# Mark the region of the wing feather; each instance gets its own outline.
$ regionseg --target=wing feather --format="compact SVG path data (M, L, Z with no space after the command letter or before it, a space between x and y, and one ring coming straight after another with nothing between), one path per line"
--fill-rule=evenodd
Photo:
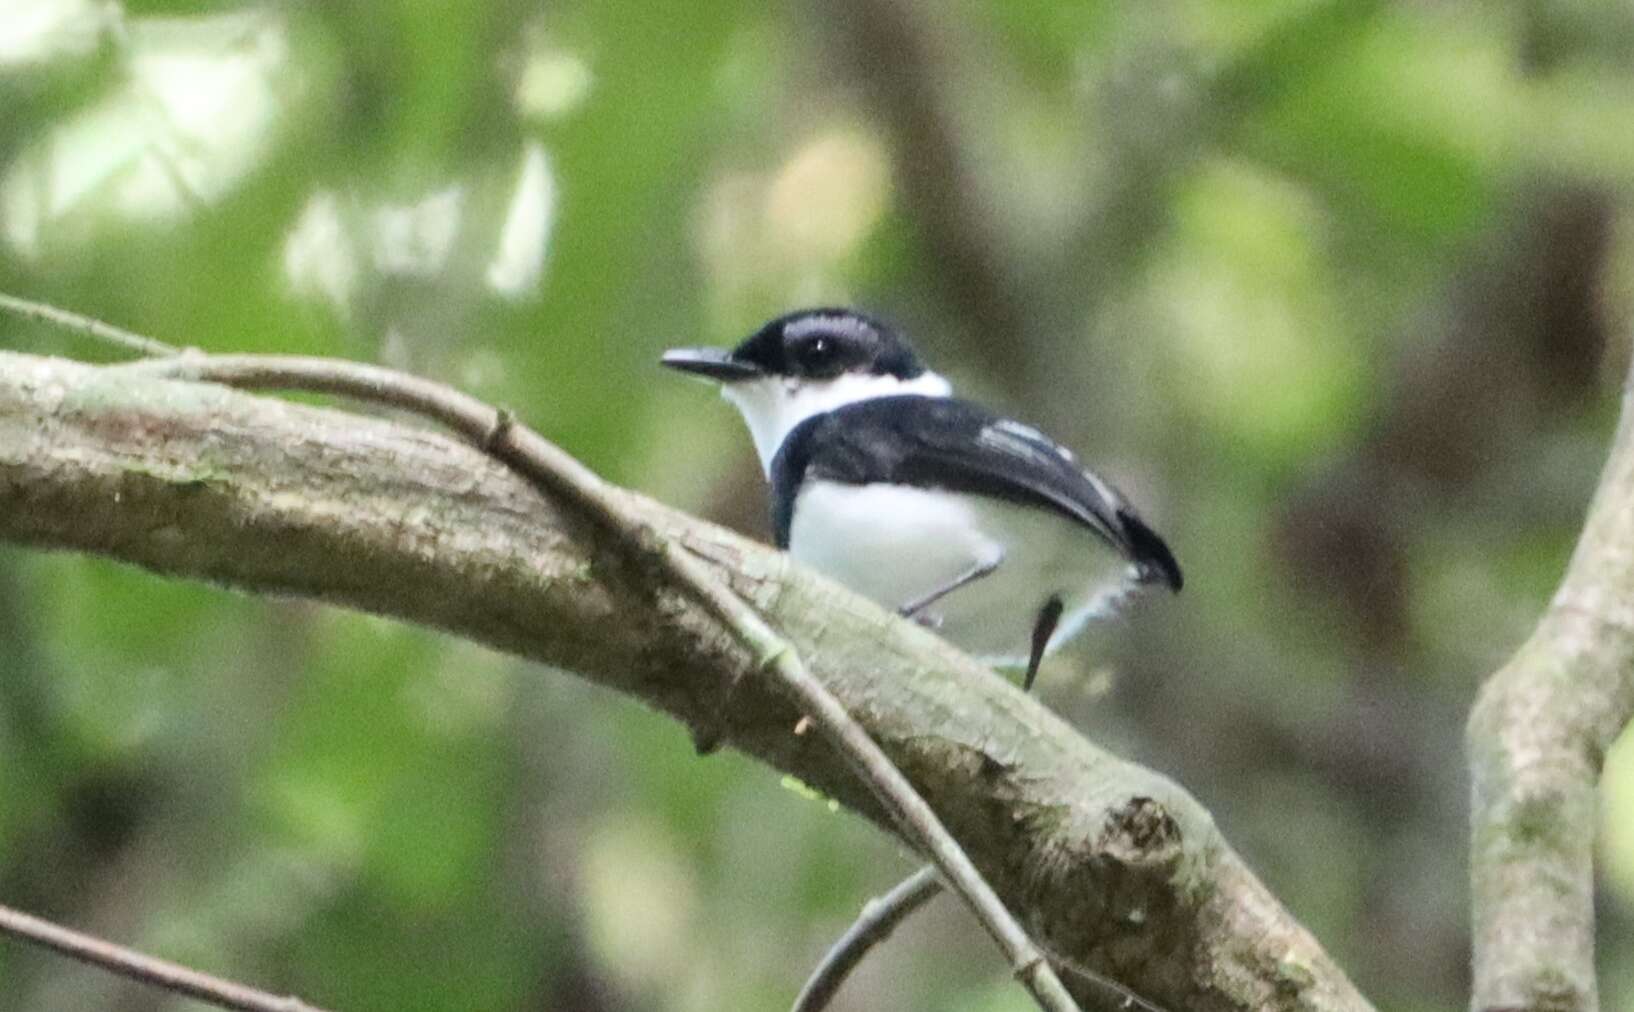
M1086 527L1140 567L1144 576L1180 590L1183 576L1169 548L1110 484L1080 466L1071 453L1031 427L993 414L970 402L953 398L904 395L863 400L807 420L791 432L772 463L774 522L780 546L786 547L792 519L794 493L803 478L812 477L855 484L904 483L988 496L1053 511Z

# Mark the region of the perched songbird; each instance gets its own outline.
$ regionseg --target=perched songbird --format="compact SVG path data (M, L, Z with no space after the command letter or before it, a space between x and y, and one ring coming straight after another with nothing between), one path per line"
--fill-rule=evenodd
M796 312L771 321L730 352L712 348L671 350L662 364L715 380L744 417L770 482L776 543L799 560L880 603L917 618L990 665L1026 665L1025 687L1030 688L1041 659L1097 616L1109 614L1131 593L1150 584L1180 590L1182 574L1168 547L1111 485L1078 463L1073 454L1033 428L952 396L949 382L925 367L901 334L880 321L847 309L822 308Z

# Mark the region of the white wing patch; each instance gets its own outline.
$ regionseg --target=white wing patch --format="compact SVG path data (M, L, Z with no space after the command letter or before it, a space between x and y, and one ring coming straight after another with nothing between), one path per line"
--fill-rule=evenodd
M1017 422L1002 420L982 428L977 436L978 443L1012 456L1035 460L1043 456L1041 444L1044 448L1053 444L1035 429Z
M1059 458L1068 463L1076 464L1076 457L1071 451L1059 445L1035 428L1010 419L1002 419L983 429L977 439L997 449L1035 459L1040 456L1045 448L1051 449Z
M1092 471L1087 469L1082 469L1082 473L1103 499L1115 508L1121 508L1123 504L1122 498L1111 487Z
M1049 444L1051 441L1038 430L1025 424L1008 419L1002 419L995 423L991 428L1003 431L1028 440Z
M977 442L1003 453L1026 460L1045 461L1052 453L1076 468L1080 472L1103 502L1114 511L1122 508L1123 499L1113 488L1091 470L1081 467L1072 453L1030 426L1004 418L985 427L977 434ZM1111 528L1098 509L1091 509L1093 525L1098 528L1115 544L1122 544L1122 537Z

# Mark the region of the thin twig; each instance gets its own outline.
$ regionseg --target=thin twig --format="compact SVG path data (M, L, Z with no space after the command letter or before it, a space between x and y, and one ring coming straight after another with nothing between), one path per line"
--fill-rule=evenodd
M52 923L4 906L0 906L0 933L56 951L69 957L145 984L149 984L223 1008L251 1012L323 1012L293 997L280 996L228 981L163 960L141 954L129 949Z
M826 953L797 997L791 1012L821 1012L832 1000L848 977L875 947L887 940L897 927L942 890L943 886L934 865L926 865L913 873L884 895L868 901L857 919ZM1161 1007L1149 1002L1124 985L1056 953L1052 957L1064 969L1090 984L1111 994L1118 1012L1135 1009L1145 1012L1166 1012Z
M926 864L885 894L869 900L856 920L827 952L795 1000L791 1012L820 1012L825 1009L846 979L874 947L888 938L902 921L941 892L941 883L935 866Z
M96 319L46 304L0 293L0 310L28 319L46 323L76 331L124 350L146 357L165 357L179 354L181 349L168 343L115 326Z
M339 394L412 411L438 421L462 435L544 490L570 501L636 551L656 559L678 584L730 631L827 735L907 836L938 867L999 946L1013 970L1041 1008L1055 1012L1077 1012L1077 1006L1044 955L1013 918L995 892L914 787L820 681L811 676L795 649L697 558L652 531L621 508L615 488L536 432L515 422L510 415L443 384L373 365L318 358L243 355L214 357L188 353L172 359L120 367L149 374L247 389L288 389Z
M820 1012L827 1007L851 973L876 947L886 941L903 922L941 892L944 887L935 866L926 864L882 896L869 899L857 919L825 954L796 999L790 1012ZM1110 1003L1107 1007L1123 1012L1167 1012L1164 1008L1142 997L1126 986L1057 952L1052 952L1051 957L1063 970L1100 990Z

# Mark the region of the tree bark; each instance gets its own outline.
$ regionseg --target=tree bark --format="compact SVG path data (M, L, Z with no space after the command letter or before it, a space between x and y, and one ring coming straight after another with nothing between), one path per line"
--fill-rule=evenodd
M723 716L728 743L812 784L889 829L873 798L822 740L794 731L800 715L773 691L725 628L574 513L475 449L445 436L387 421L53 359L0 353L0 541L103 555L174 577L202 579L256 593L297 595L434 627L578 674L643 700L697 730L713 730ZM926 632L787 562L785 556L628 492L620 506L707 561L789 638L818 676L922 791L1012 909L1056 957L1101 973L1174 1010L1369 1009L1344 974L1230 850L1198 803L1172 782L1099 750L1035 701Z
M1468 724L1467 741L1472 779L1472 875L1474 966L1472 1008L1478 1012L1594 1012L1598 1007L1595 965L1593 852L1598 810L1596 790L1606 750L1634 716L1634 404L1626 391L1622 419L1583 531L1561 585L1532 636L1483 687Z

